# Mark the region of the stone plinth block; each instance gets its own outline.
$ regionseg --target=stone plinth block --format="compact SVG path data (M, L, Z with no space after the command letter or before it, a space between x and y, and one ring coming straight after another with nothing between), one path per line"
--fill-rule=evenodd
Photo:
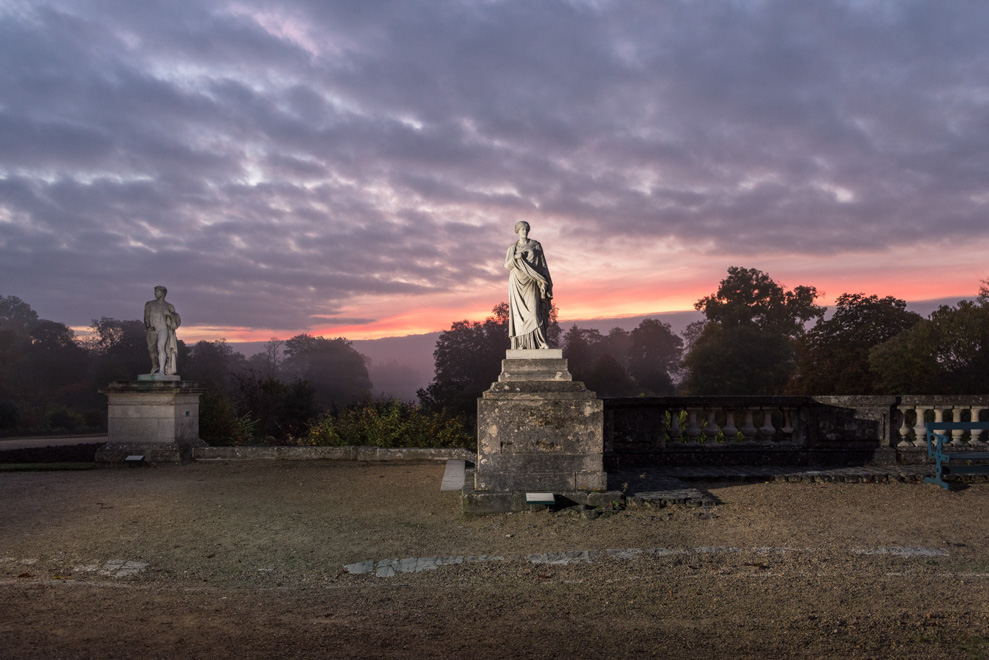
M97 453L97 463L120 463L129 455L143 455L148 462L178 462L191 459L193 448L207 446L199 437L199 397L203 391L196 383L167 380L142 380L134 382L113 382L100 392L108 396L108 442Z
M603 467L603 403L580 382L573 381L559 350L512 350L502 364L502 374L478 402L478 458L474 475L474 489L477 494L545 491L554 493L604 491L607 486L607 476Z

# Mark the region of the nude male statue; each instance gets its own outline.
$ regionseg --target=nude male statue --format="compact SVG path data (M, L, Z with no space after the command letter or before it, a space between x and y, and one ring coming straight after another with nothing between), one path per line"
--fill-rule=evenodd
M167 288L159 285L154 288L155 300L148 301L145 306L144 315L144 322L146 327L148 347L152 363L151 374L176 375L177 341L175 331L181 324L181 318L176 312L174 306L166 301Z

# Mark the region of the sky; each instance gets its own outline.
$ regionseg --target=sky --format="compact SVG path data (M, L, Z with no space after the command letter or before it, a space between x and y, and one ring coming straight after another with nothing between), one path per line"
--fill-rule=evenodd
M443 330L459 319L481 320L508 294L503 259L517 220L527 220L545 250L562 321L684 310L715 290L729 266L759 268L787 287L815 285L825 304L847 291L914 300L973 296L989 273L989 3L966 0L645 2L641 1L236 0L0 0L0 295L21 297L44 317L84 330L95 317L139 318L156 285L164 284L184 323L179 338L254 341L308 334L366 339Z

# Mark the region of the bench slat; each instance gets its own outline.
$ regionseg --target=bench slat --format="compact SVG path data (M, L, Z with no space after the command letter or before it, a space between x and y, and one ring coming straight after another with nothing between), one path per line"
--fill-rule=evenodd
M946 452L941 455L947 460L989 460L989 452Z
M967 474L971 475L980 474L989 474L989 465L976 465L968 466L944 465L942 468L942 475L957 474Z
M926 422L926 429L929 431L944 430L976 430L978 429L985 430L989 429L989 422Z

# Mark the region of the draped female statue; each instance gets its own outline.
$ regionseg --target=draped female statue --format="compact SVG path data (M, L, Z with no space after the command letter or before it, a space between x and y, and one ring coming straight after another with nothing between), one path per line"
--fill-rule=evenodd
M504 266L509 272L509 333L512 349L541 349L548 348L546 337L552 298L552 283L543 249L539 242L528 238L530 226L526 221L520 221L514 226L519 239L508 248Z

